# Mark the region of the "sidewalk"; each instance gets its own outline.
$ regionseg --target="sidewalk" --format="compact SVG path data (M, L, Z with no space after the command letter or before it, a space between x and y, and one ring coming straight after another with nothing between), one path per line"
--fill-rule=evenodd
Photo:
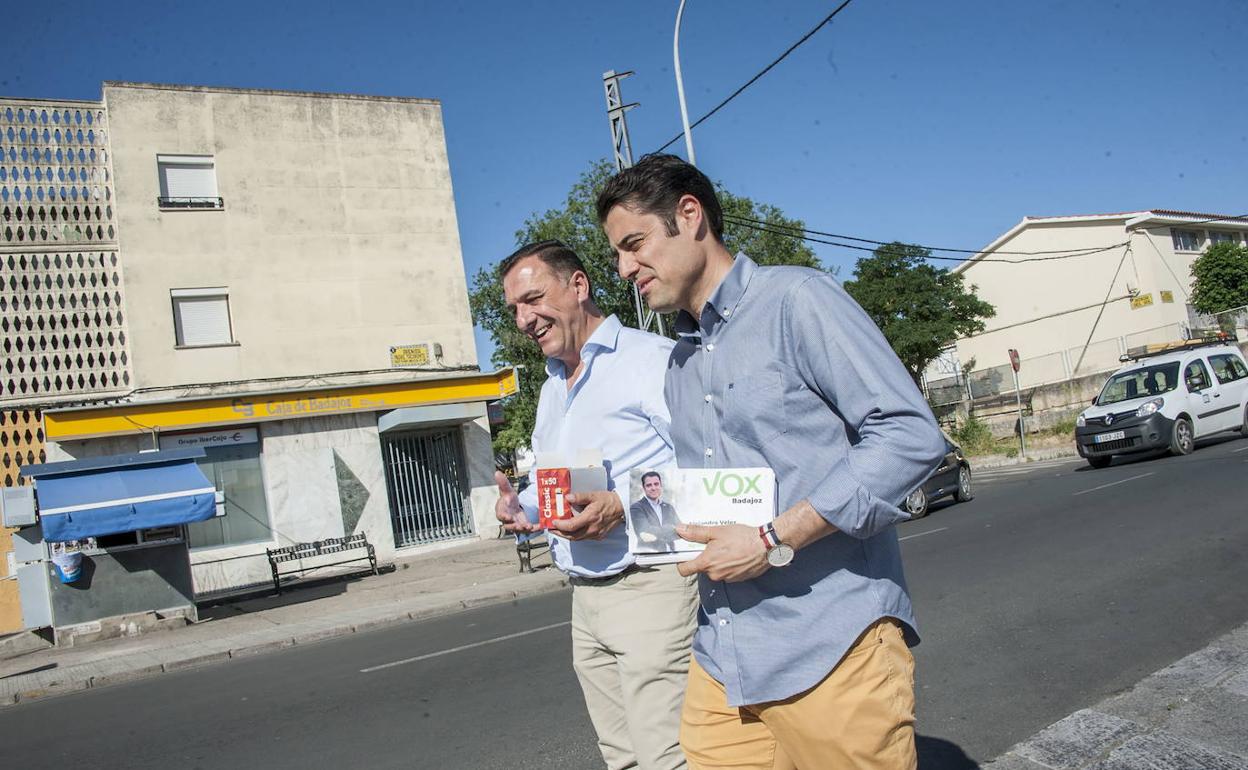
M1248 770L1248 623L1204 648L1149 676L1128 691L1066 717L1009 750L1005 755L983 766L985 770L1171 770Z
M468 543L397 562L393 572L353 579L335 579L289 589L282 595L228 601L202 609L197 624L66 648L39 649L0 660L0 708L24 701L122 682L228 659L268 652L330 638L370 630L561 589L567 585L565 577L551 567L547 552L534 559L537 573L521 575L512 538Z

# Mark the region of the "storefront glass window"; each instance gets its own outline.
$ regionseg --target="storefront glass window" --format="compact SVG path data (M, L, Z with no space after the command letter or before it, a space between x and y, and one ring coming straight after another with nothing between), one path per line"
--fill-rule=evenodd
M243 444L234 446L205 448L206 456L197 461L207 477L225 496L225 515L188 525L189 540L191 548L199 548L267 541L271 538L269 519L264 491L258 444Z

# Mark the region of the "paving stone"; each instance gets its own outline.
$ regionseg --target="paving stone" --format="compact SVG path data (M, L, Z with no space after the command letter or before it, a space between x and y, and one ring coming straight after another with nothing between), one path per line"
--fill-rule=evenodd
M353 623L352 628L353 632L358 633L392 627L403 623L410 622L409 616L405 613L399 614L382 616L360 621Z
M250 640L240 640L237 646L231 648L229 654L231 658L239 658L272 652L288 648L295 645L295 640L292 635L279 638L260 639Z
M1144 680L1128 691L1112 697L1097 705L1097 709L1105 713L1121 717L1147 726L1160 727L1175 709L1182 707L1196 693L1195 689L1180 680L1159 678L1155 675Z
M1222 688L1214 687L1192 698L1190 702L1173 711L1163 726L1165 732L1195 741L1205 746L1220 749L1248 757L1248 697L1231 692Z
M1144 728L1131 721L1093 710L1080 710L1043 730L1011 750L1015 754L1056 770L1075 770L1107 754L1111 749L1129 738L1142 732Z
M169 672L202 666L229 659L230 655L229 649L205 651L189 655L179 656L166 661L163 665L163 671Z
M981 770L1050 770L1052 769L1010 752L986 764L980 766Z
M1190 685L1193 689L1214 684L1232 671L1248 663L1248 650L1223 647L1216 644L1198 651L1159 671L1150 678L1157 677L1173 680Z
M460 602L463 608L467 609L510 601L516 599L516 591L509 589L495 589L485 593L464 598Z
M154 662L145 663L135 660L125 660L97 666L97 671L89 677L89 683L92 688L106 686L135 680L158 674L165 670L162 664Z
M1230 692L1241 696L1248 697L1248 666L1245 670L1220 684L1222 688Z
M1089 770L1248 770L1248 761L1231 754L1206 748L1195 743L1163 732L1158 732L1132 738L1112 752L1109 757L1093 766Z
M353 629L348 625L340 626L327 626L319 628L311 628L304 630L299 630L294 633L294 640L296 644L303 645L351 634Z

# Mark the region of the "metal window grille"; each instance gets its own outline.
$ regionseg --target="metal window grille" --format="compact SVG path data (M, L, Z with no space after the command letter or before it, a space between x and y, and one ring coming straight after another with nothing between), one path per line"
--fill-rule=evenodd
M473 535L473 520L468 498L462 447L458 429L383 436L382 445L392 522L396 547L416 545L467 537Z

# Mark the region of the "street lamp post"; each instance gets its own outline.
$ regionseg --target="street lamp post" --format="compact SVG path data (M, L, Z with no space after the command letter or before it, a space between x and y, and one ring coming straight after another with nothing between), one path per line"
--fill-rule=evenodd
M680 0L675 25L673 49L674 67L682 120L684 136L689 163L696 166L696 162L684 91L679 52L680 27L686 0Z

